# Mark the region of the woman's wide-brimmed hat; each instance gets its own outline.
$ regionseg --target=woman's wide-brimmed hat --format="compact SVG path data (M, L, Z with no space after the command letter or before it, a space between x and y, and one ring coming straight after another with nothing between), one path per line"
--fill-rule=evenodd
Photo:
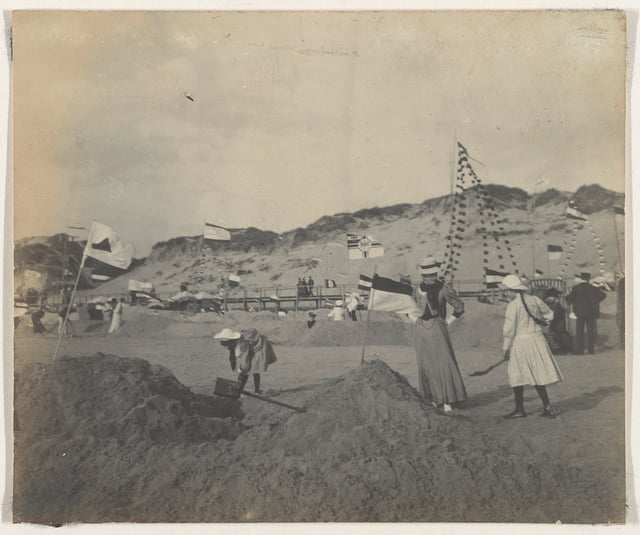
M441 262L437 262L433 257L427 256L419 263L418 268L421 275L437 274L441 265Z
M343 306L343 304L344 304L342 300L337 300L335 304L337 306Z
M224 341L235 340L241 338L241 333L232 330L228 328L224 328L223 330L218 333L214 335L214 339Z
M513 274L509 274L502 279L502 284L508 289L512 290L527 291L528 288L517 275Z

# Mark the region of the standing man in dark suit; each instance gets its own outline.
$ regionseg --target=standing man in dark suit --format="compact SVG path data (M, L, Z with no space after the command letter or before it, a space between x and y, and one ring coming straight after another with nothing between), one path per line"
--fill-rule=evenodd
M595 344L597 333L597 319L599 312L599 304L607 297L605 292L589 284L590 274L583 272L576 276L577 285L574 285L566 299L568 303L572 305L573 312L576 317L576 354L584 354L584 331L586 325L587 341L587 350L589 354L593 354L595 349Z

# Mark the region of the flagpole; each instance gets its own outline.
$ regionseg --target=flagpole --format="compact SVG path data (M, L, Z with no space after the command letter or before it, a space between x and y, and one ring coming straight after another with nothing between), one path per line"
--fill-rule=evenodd
M452 156L450 160L450 176L451 194L453 195L455 192L455 181L456 171L455 166L457 150L458 149L457 144L457 133L454 131L453 147L454 149Z
M373 302L374 289L372 284L369 295L369 299L367 319L366 323L365 332L362 351L360 364L362 365L364 363L364 359L366 346L368 335L370 320L371 307ZM372 279L375 278L377 271L377 265L374 265L373 275Z
M533 275L535 279L536 267L536 251L535 253L536 245L536 240L535 217L535 198L532 194L531 220L532 232L532 253Z
M61 346L62 337L63 337L66 330L66 326L72 308L80 277L85 263L87 247L92 242L95 225L95 221L92 221L91 225L81 260L78 270L78 272L71 295L69 301L64 319L60 329L60 331L54 352L52 361L55 362Z
M53 356L53 363L56 359L61 345L62 338L66 330L66 326L73 304L80 277L85 263L86 256L83 251L82 259L79 267L78 272L69 302L67 306L67 310L61 327L57 342Z
M325 244L326 250L326 260L325 279L325 285L328 284L329 264L329 244L327 243Z

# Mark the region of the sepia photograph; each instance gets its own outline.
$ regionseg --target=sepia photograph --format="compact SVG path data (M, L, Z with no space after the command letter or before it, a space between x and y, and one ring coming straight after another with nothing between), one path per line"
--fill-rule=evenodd
M627 118L628 14L623 10L376 10L214 11L10 11L11 217L13 320L9 410L10 519L13 524L190 523L390 523L625 524L633 495L628 490L629 317L632 300L624 285L630 266Z

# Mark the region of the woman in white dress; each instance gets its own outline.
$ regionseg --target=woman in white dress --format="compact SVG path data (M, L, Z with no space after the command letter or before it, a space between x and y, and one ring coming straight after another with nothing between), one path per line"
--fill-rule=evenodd
M124 299L122 299L118 302L115 298L111 300L111 302L113 308L112 313L112 317L108 333L114 333L118 332L121 325L122 318L124 305Z
M503 331L503 343L504 357L508 362L508 375L510 384L513 388L515 399L515 410L504 417L509 419L526 417L523 402L524 385L534 385L543 405L543 410L540 416L555 418L557 411L550 403L546 386L563 380L562 374L543 335L542 326L553 318L553 312L541 299L526 293L528 289L518 276L512 274L505 277L501 283L516 297L507 306Z

